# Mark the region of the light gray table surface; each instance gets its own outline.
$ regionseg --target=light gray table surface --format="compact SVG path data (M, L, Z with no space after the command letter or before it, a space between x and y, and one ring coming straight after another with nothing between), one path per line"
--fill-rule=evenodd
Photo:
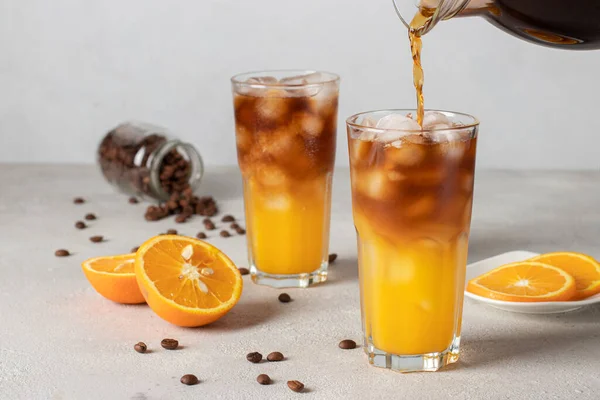
M464 314L461 362L437 373L401 374L370 367L362 350L343 351L336 346L342 338L361 339L355 235L352 223L348 169L336 169L332 213L331 251L340 254L327 283L313 288L287 290L295 300L285 305L277 301L278 290L252 284L247 276L241 301L226 317L208 326L194 329L178 328L159 319L146 305L126 306L112 303L94 292L81 271L80 262L92 256L123 253L152 236L172 227L189 236L203 229L199 216L185 224L175 224L173 218L151 223L143 220L144 204L132 205L105 183L94 166L0 165L0 399L309 399L600 399L600 307L593 306L566 314L532 316L501 311L466 300ZM576 250L600 257L600 172L528 172L478 171L469 258L471 262L515 249L538 251ZM235 168L208 168L200 193L214 195L223 212L243 218L240 178ZM208 240L227 253L240 266L246 265L245 237L222 238L211 233ZM244 357L250 351L281 351L288 357L284 362L251 364ZM164 351L158 343L165 337L178 338L183 348L177 351ZM90 211L99 217L85 230L74 229L74 223ZM292 393L284 383L292 378L306 383L307 394ZM187 387L178 382L181 375L194 372L201 380L200 385ZM275 384L261 387L254 380L259 373L269 373ZM144 355L133 352L132 345L144 340L152 351ZM56 248L68 248L74 255L59 259L52 254ZM88 236L102 234L109 240L99 244L90 243ZM76 195L89 200L81 206L71 203Z

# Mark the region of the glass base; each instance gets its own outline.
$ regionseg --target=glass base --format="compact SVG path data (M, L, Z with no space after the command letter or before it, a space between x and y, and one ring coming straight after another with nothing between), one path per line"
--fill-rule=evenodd
M401 355L391 354L378 349L367 339L364 348L370 364L377 367L384 368L404 373L413 372L434 372L447 365L457 362L459 358L460 337L455 336L449 348L441 352L437 352L415 355Z
M257 284L278 288L306 288L315 284L321 283L327 281L327 275L328 263L326 262L322 264L320 268L310 273L292 274L272 274L260 271L256 266L252 265L250 267L250 271L253 282Z

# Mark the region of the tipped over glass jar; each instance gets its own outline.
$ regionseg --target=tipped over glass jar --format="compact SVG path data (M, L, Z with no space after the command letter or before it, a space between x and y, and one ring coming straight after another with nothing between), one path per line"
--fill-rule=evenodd
M125 194L159 202L167 201L173 193L180 193L190 187L195 192L200 182L204 171L202 159L198 151L190 144L173 137L167 129L143 122L125 122L110 130L104 137L98 147L97 159L104 178L119 191Z

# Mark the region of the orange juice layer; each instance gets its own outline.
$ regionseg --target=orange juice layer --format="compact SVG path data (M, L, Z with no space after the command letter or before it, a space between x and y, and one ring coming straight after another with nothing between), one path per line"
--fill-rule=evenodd
M369 228L368 223L356 223L359 234L359 269L364 323L366 336L371 338L373 345L380 350L396 355L412 355L443 351L448 349L455 335L460 337L460 329L468 242L466 233L451 240L438 241L434 238L414 239L397 239L393 242L376 234Z
M244 185L244 195L248 241L254 264L260 271L271 274L292 274L309 273L319 269L328 256L330 205L330 174L308 182L299 183L290 189L270 188L256 184L251 177Z

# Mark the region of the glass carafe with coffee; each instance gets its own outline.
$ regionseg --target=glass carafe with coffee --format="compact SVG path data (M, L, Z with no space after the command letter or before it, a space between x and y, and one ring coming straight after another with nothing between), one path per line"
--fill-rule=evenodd
M406 26L422 35L428 32L439 22L457 17L474 16L483 17L494 25L519 38L538 44L561 49L578 50L600 49L600 1L594 0L393 0L396 10Z

